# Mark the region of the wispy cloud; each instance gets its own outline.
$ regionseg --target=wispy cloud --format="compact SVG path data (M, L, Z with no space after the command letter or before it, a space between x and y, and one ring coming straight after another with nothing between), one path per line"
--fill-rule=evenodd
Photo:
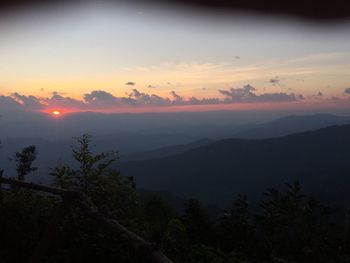
M328 62L336 60L342 58L347 53L335 52L327 52L323 53L316 53L287 60L286 63L290 64L309 63L313 63Z
M269 82L271 84L274 86L276 86L280 85L280 80L278 76L274 76L276 77L270 79Z

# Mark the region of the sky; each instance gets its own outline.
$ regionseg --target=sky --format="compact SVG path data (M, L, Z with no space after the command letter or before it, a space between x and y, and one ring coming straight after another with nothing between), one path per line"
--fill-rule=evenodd
M72 7L41 11L27 11L2 19L0 25L0 110L24 109L30 111L49 111L59 109L63 112L94 110L105 112L134 111L171 111L192 110L290 108L306 107L325 108L350 108L350 21L332 25L316 25L284 17L270 17L239 13L222 17L196 14L182 9L135 6L124 4L95 4L91 3Z

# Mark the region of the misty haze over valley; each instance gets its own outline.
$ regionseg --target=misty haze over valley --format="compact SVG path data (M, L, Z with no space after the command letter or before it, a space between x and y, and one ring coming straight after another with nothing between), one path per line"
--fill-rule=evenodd
M6 128L2 130L2 147L0 155L5 172L15 170L14 153L29 145L37 145L38 157L34 164L40 168L28 177L35 182L48 183L51 179L48 175L51 169L62 163L75 165L70 153L74 142L73 138L87 133L93 136L93 152L118 151L120 158L114 168L121 170L123 175L136 177L137 188L167 192L182 198L196 197L202 201L220 205L230 201L230 197L240 194L249 194L252 198L256 193L260 194L266 187L280 184L286 181L300 180L313 190L316 195L325 194L324 186L317 190L313 183L312 174L320 169L318 162L307 168L309 172L295 171L287 166L295 167L304 165L288 155L282 160L286 163L281 166L272 152L266 152L258 146L271 138L275 138L276 142L285 140L288 146L284 146L276 152L284 151L289 154L292 150L291 146L296 147L296 157L306 153L306 158L313 153L307 153L307 138L302 138L293 143L295 134L311 131L317 134L319 129L334 126L334 134L328 135L338 140L340 144L333 145L337 155L327 146L329 157L324 156L331 167L322 169L332 173L335 165L342 172L341 166L332 162L336 161L345 164L340 158L347 158L339 151L340 147L347 147L347 124L350 124L350 117L345 114L339 115L322 113L289 115L284 112L241 112L219 111L215 112L191 112L126 114L78 113L54 119L39 113L28 114L26 121L9 121L4 115L2 122ZM216 150L209 150L215 155L202 161L191 161L191 158L220 144L227 144L227 153L220 153ZM238 147L247 148L256 144L247 156L236 152ZM214 186L221 176L226 179L222 186L227 190ZM211 165L210 169L198 164L202 171L197 171L194 164L197 162ZM195 188L192 183L188 184L187 180L198 180L203 182L203 190L200 182ZM335 187L326 189L334 194L345 191ZM257 168L260 161L274 170ZM236 168L234 174L224 163ZM319 184L331 185L327 180ZM322 141L311 147L322 146ZM247 176L255 176L255 179L247 179ZM313 135L304 135L312 140ZM252 171L247 173L247 169L254 167ZM344 185L340 179L338 185ZM341 133L342 126L346 133ZM37 136L27 136L31 133ZM292 177L286 177L288 172ZM307 167L298 167L303 170ZM228 146L231 139L232 145ZM245 184L246 179L249 184Z

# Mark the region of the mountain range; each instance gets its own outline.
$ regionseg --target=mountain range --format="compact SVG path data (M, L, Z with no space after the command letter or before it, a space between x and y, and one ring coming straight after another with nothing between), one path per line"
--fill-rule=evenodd
M118 150L122 157L115 167L121 170L122 174L135 177L137 186L144 189L171 193L182 198L195 197L209 203L225 203L233 199L238 193L245 194L255 200L267 187L278 186L283 183L299 180L308 191L319 197L328 196L344 200L348 197L347 189L348 181L349 142L349 117L324 114L293 115L260 124L233 125L229 123L225 126L212 127L208 137L201 137L190 132L193 128L188 129L187 133L176 133L174 129L162 134L162 130L151 133L138 131L118 132L93 137L94 152ZM49 183L48 170L59 162L75 165L70 155L72 140L50 140L42 138L10 138L1 141L0 154L0 167L5 169L5 176L11 176L15 171L14 153L29 145L37 145L38 157L34 165L40 168L30 176L30 180ZM333 127L323 128L332 125Z
M120 163L119 167L123 175L135 177L138 187L152 190L169 192L182 197L195 197L209 203L224 203L231 200L238 194L245 194L254 199L269 187L278 186L286 182L300 181L307 192L320 198L325 197L329 200L338 199L350 201L350 195L348 191L350 184L349 162L350 158L350 125L341 125L269 139L224 139L176 155L148 160L143 160Z

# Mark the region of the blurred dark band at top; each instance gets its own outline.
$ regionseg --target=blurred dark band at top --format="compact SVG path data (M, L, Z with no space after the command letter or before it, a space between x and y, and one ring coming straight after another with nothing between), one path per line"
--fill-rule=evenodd
M135 0L129 1L123 0L105 1L109 3L113 2L118 3L122 2L135 5L139 4L153 6L160 6L171 9L174 6L196 12L201 12L206 15L224 13L227 15L233 14L241 11L246 12L251 12L267 16L274 15L283 15L312 20L316 22L329 22L346 19L350 18L350 0L334 0L330 1L320 0L258 0L174 0ZM33 9L45 7L49 8L53 8L65 5L78 4L95 2L93 1L75 0L68 1L42 0L7 0L5 1L0 1L0 12L9 14L14 11L26 9ZM95 1L97 4L103 1Z

